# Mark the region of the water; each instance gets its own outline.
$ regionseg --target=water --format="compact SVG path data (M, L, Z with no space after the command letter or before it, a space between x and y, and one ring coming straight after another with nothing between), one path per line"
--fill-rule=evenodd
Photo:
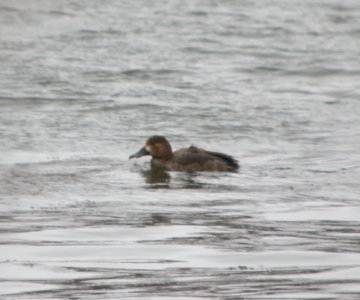
M360 295L360 103L360 3L356 1L110 1L63 1L1 1L0 8L0 215L0 294L1 299L358 299ZM175 149L193 144L210 150L227 152L241 161L240 173L206 173L192 174L151 172L148 158L128 161L128 156L140 148L147 137L154 134L167 136Z

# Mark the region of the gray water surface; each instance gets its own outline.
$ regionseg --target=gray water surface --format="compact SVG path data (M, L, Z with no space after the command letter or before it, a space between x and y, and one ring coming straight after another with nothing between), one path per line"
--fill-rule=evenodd
M70 1L33 1L0 1L0 14L0 294L1 299L360 299L360 2L335 0L279 1ZM128 156L138 150L152 134L166 135L174 149L192 145L230 154L240 161L241 169L239 173L200 173L160 172L151 171L148 158L128 161Z

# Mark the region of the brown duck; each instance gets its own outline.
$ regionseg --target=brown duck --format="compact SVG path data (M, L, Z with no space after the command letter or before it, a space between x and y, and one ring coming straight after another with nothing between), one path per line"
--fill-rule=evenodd
M151 165L154 167L159 167L171 171L183 171L187 172L206 171L236 171L239 167L238 162L231 156L222 153L209 151L192 146L178 150L173 152L171 146L165 137L161 136L152 136L146 140L144 147L140 149L137 153L132 154L128 159L137 158L148 155L152 155Z

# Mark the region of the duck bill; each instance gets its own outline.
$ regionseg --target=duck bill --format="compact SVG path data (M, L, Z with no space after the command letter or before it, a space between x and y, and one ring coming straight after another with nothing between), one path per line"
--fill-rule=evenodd
M150 154L144 147L142 148L137 152L133 154L129 157L129 159L142 157L143 156L150 155Z

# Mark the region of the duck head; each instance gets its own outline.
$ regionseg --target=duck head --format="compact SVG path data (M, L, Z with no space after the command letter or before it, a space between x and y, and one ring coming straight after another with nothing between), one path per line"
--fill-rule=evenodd
M143 148L142 148L137 152L133 154L129 157L129 159L142 157L143 156L149 155L153 157L153 158L162 159L167 159L171 158L173 154L171 146L165 137L161 136L151 136L151 137L147 139Z

